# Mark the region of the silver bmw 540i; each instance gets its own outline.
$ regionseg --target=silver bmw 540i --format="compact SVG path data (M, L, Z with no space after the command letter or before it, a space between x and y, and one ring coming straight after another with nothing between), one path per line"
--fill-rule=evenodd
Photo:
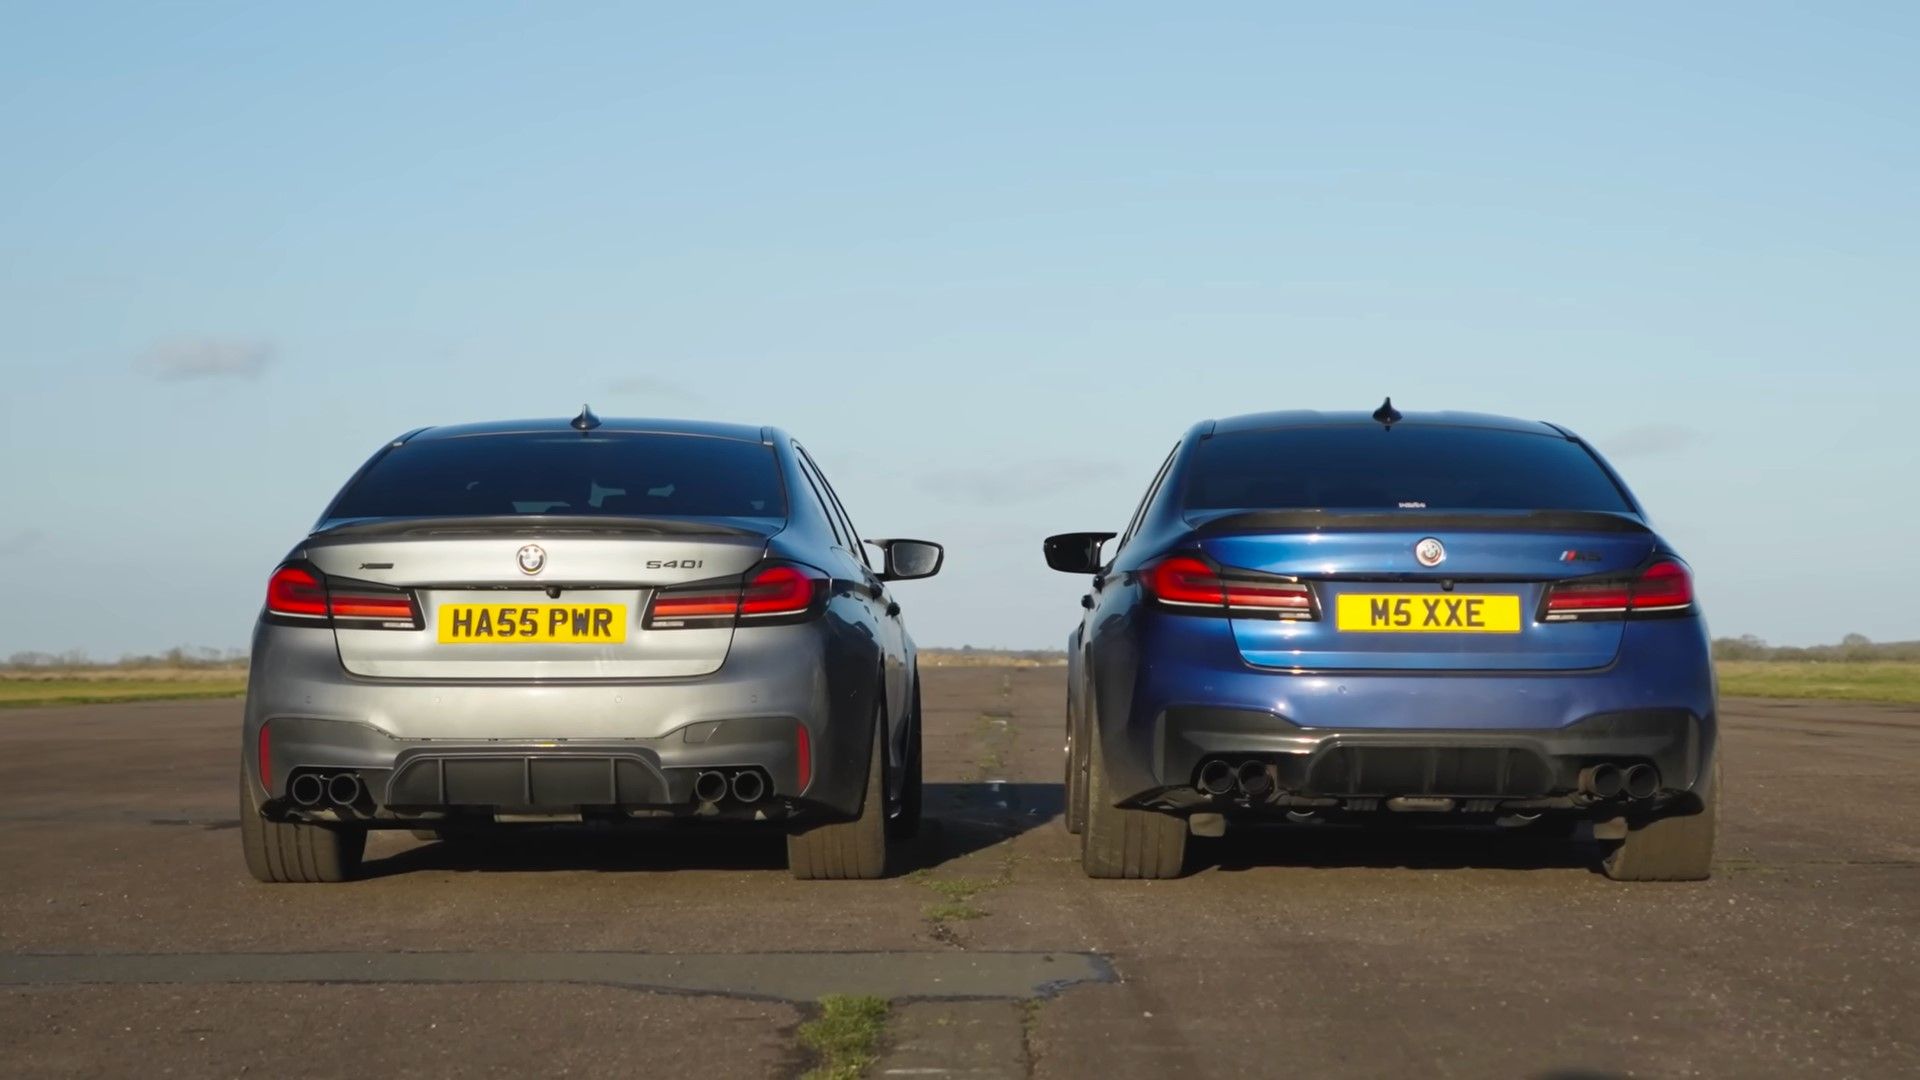
M601 420L585 409L577 418L422 428L387 443L355 474L272 574L254 637L240 767L241 838L250 873L266 882L341 881L356 873L370 828L403 828L430 835L472 835L515 823L650 819L755 823L786 832L791 873L800 878L873 878L885 873L888 842L914 834L921 809L921 731L916 656L888 583L936 574L944 550L923 540L863 540L820 469L795 440L775 428L653 420Z

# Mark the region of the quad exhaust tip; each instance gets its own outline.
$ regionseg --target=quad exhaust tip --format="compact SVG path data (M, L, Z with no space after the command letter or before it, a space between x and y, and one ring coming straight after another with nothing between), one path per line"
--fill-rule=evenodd
M1623 795L1630 800L1643 800L1653 797L1660 790L1660 773L1653 765L1643 762L1625 766L1603 763L1589 766L1581 771L1578 778L1578 787L1582 793L1601 799L1611 799Z
M1235 772L1235 778L1239 788L1246 797L1253 799L1260 799L1272 792L1274 785L1272 773L1265 763L1257 761L1248 761L1242 763Z
M1602 763L1584 768L1579 775L1578 784L1580 791L1598 798L1609 799L1621 794L1624 784L1624 775L1621 769L1609 763Z
M1208 796L1216 798L1235 796L1252 800L1265 800L1275 792L1276 786L1273 770L1266 762L1256 759L1245 760L1235 764L1223 758L1210 758L1200 765L1195 784L1199 791Z
M708 769L697 772L693 784L693 794L696 801L705 806L711 806L729 799L742 804L753 804L764 800L771 792L771 786L765 775L758 769L738 769L730 774L718 770Z
M342 806L350 806L359 801L363 789L359 776L351 771L333 775L327 782L327 795L331 802Z
M1271 800L1277 790L1276 776L1271 764L1259 759L1246 759L1236 763L1217 757L1202 761L1195 778L1195 787L1203 794L1212 798L1238 797L1256 801ZM1653 798L1660 791L1661 779L1658 768L1646 762L1627 764L1600 762L1581 769L1577 777L1577 791L1594 799L1609 800L1622 797L1637 801ZM1459 801L1449 797L1406 796L1388 800L1389 808L1396 810L1429 810L1452 809ZM735 795L743 801L753 801L736 790Z
M329 775L317 772L300 772L289 779L287 791L290 801L303 808L312 808L324 805L345 808L350 808L361 802L366 790L357 773L346 771Z
M1660 784L1658 771L1650 764L1640 763L1632 766L1625 770L1623 777L1623 790L1628 797L1636 800L1650 798L1658 791Z
M766 794L766 783L758 772L748 770L744 770L734 774L731 783L731 790L735 799L743 803L753 803L758 801Z
M317 805L325 795L327 786L317 774L303 773L293 777L289 783L288 794L292 801L303 807L311 807Z
M1214 758L1209 760L1202 765L1198 778L1198 787L1206 794L1218 797L1231 793L1236 785L1235 770L1223 759Z
M729 790L727 778L721 772L710 770L703 770L694 779L693 792L697 800L704 803L716 803L725 798Z

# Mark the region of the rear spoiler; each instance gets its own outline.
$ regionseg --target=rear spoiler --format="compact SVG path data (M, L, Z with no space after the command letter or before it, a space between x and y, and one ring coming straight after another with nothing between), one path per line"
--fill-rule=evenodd
M345 520L321 523L309 536L314 540L377 538L445 538L467 536L527 536L550 537L637 534L676 536L719 536L766 539L782 529L784 522L770 521L756 528L725 519L570 514L518 514L510 515L444 517L422 516Z
M1561 510L1545 511L1356 511L1304 509L1295 510L1227 511L1208 518L1188 517L1197 536L1276 531L1302 532L1341 531L1484 531L1630 533L1647 534L1653 532L1645 522L1629 514L1598 511Z

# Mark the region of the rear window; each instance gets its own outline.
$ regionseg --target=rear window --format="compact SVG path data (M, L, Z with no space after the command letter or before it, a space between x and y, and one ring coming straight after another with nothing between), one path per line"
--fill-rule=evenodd
M1217 435L1200 443L1188 469L1182 504L1185 510L1262 509L1441 509L1626 511L1632 509L1618 487L1583 446L1562 438L1521 432L1455 427L1355 426L1236 432Z
M334 519L429 516L487 516L521 514L785 518L786 506L779 468L771 447L739 440L665 434L488 435L412 441L388 452L338 496L327 517Z

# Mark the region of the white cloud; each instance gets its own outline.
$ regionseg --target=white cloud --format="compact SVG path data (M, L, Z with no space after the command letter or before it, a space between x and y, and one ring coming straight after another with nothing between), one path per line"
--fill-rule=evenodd
M273 359L274 349L270 343L258 340L194 338L162 342L151 349L139 360L138 367L153 378L163 381L180 381L214 379L256 379Z

